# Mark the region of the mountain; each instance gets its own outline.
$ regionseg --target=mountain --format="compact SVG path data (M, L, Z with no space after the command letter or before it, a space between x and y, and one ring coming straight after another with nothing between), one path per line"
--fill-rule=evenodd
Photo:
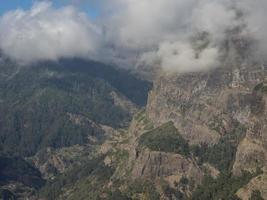
M232 199L236 200L267 199L267 132L266 128L267 110L267 66L265 62L252 56L249 39L230 35L222 47L221 66L207 71L178 74L158 72L153 81L153 88L148 82L139 79L127 72L98 63L79 60L63 60L56 63L47 62L28 68L21 69L6 67L1 79L1 111L8 114L1 117L1 132L2 151L14 157L17 154L33 167L29 172L31 180L39 180L43 184L37 188L29 187L33 192L23 195L32 199L82 200L87 199L120 200L136 199L163 200L203 200ZM9 187L10 182L5 182L2 187L2 195L18 198L20 194ZM27 185L17 178L12 177L9 181L23 184L24 190ZM36 169L41 175L37 176ZM8 138L13 138L11 143Z
M113 133L114 129L118 129L126 127L130 122L134 113L146 103L147 93L151 87L151 83L140 79L133 75L129 71L120 69L100 63L76 59L64 59L57 62L45 62L39 63L29 66L20 66L15 63L4 59L0 63L0 112L2 113L0 117L0 137L1 187L4 194L9 196L13 194L20 196L19 190L26 190L25 194L32 195L35 190L43 186L44 181L41 175L32 175L32 173L40 173L34 164L46 162L45 152L49 149L55 151L76 145L81 146L88 146L82 154L90 155L94 150L90 146L100 145ZM28 158L38 154L38 160ZM40 183L36 184L35 177L40 179ZM55 168L47 167L54 172ZM12 188L10 184L17 185ZM39 156L43 155L43 160ZM17 187L20 189L13 189Z
M142 199L172 199L212 200L219 199L267 199L267 192L267 134L266 126L267 112L267 65L260 61L252 59L248 40L244 38L229 37L225 44L225 53L222 57L222 66L208 71L183 74L175 74L161 73L154 80L152 90L149 92L147 106L135 114L129 128L115 130L108 139L95 150L93 156L59 173L40 190L39 197L46 199ZM62 153L55 152L53 155L66 160ZM80 151L76 151L78 156Z
M146 94L150 87L150 83L138 79L126 71L113 68L100 63L77 60L63 60L57 63L43 63L33 66L20 68L10 63L1 65L0 94L1 99L0 106L1 113L6 113L0 117L1 146L4 151L9 151L24 156L30 156L35 154L39 150L46 147L61 147L87 143L89 137L95 137L100 140L105 134L101 127L103 125L109 126L117 128L126 126L130 121L133 114L137 108L145 103L146 99Z

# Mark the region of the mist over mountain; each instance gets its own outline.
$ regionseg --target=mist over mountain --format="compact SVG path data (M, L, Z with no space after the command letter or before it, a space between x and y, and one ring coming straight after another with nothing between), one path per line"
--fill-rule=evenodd
M222 47L227 38L228 32L238 29L237 37L247 37L254 41L253 51L256 57L265 57L267 52L266 48L267 44L265 34L267 30L265 19L266 2L262 0L251 1L247 0L237 1L221 0L217 1L209 0L184 0L180 1L172 0L164 1L160 0L150 1L127 0L123 1L117 0L103 1L90 3L100 10L97 19L91 19L84 13L73 6L54 8L52 2L45 1L37 2L28 10L18 9L7 13L2 16L0 22L0 47L7 56L23 64L44 60L55 60L74 57L87 58L116 64L120 66L133 69L140 65L160 67L167 71L182 72L201 71L220 66L220 60L223 56Z

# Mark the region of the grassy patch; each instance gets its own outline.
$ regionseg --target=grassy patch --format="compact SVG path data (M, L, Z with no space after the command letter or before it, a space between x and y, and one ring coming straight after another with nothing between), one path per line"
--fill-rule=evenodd
M157 151L169 152L174 153L178 153L184 155L189 155L189 147L188 143L184 140L175 127L172 122L169 122L157 128L152 130L145 133L141 136L139 141L139 145L142 146L149 148L150 150Z

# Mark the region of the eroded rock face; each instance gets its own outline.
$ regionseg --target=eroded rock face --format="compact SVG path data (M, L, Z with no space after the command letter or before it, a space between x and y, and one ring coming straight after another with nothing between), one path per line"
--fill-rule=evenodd
M158 191L162 190L160 182L165 181L172 188L176 190L178 184L182 178L186 178L188 181L188 185L192 186L182 190L184 193L189 194L199 184L200 184L204 176L204 170L191 158L180 154L174 153L170 153L162 151L153 151L145 147L140 147L140 137L144 134L158 127L158 124L153 124L147 117L145 112L142 111L135 116L129 129L129 135L130 137L127 143L127 148L123 148L129 152L129 158L126 162L123 169L122 169L117 173L116 177L128 177L131 179L146 179L151 181L158 187ZM162 198L165 199L170 199L168 198ZM121 176L118 176L119 173Z
M265 173L254 178L244 187L240 189L237 193L238 197L243 200L249 200L249 199L251 196L252 192L257 190L260 191L261 195L264 199L267 199L267 183L266 185L267 179L267 174L265 171Z
M147 149L142 151L136 160L133 169L132 173L134 177L143 177L151 179L155 179L161 177L167 177L175 175L182 176L186 176L194 178L197 181L201 181L203 174L199 167L191 160L187 159L182 156L178 154L167 153L163 152L150 151Z
M251 110L251 92L254 86L264 80L264 69L258 68L259 69L245 70L238 69L233 70L228 68L221 69L217 69L211 72L177 76L171 76L165 75L158 78L154 84L154 89L150 92L147 108L147 115L155 124L161 124L169 121L173 121L175 125L183 136L192 144L208 143L209 144L216 143L220 136L231 132L237 120L240 124L247 124ZM240 75L236 77L237 70Z
M200 143L212 144L217 142L221 135L231 133L237 122L245 126L250 120L250 114L261 108L251 106L251 103L255 96L251 94L256 85L264 81L266 76L267 66L260 61L255 61L252 55L251 42L250 38L240 37L234 31L227 36L229 37L222 46L222 54L220 67L206 72L198 72L187 74L162 74L155 79L153 89L150 93L146 110L147 116L156 124L161 124L169 121L173 121L175 125L184 138L188 140L191 144L202 144Z
M250 139L246 137L240 144L237 151L236 156L235 162L233 167L233 171L235 175L241 175L243 170L254 172L258 169L256 168L261 168L265 166L267 166L267 155L266 150L263 146L262 142L258 140L256 140Z
M179 132L191 145L196 144L216 144L220 138L228 134L234 134L237 127L241 127L241 135L237 142L238 146L232 170L233 174L237 176L242 175L242 170L254 172L267 166L267 98L266 92L267 66L259 62L254 62L247 53L243 54L246 49L241 48L242 41L235 41L228 44L228 54L221 67L207 72L200 72L188 74L176 75L165 74L158 77L154 82L154 87L149 95L146 113L148 119L158 126L167 122L172 121ZM163 172L168 174L168 170L173 171L177 170L178 174L187 173L171 167L159 164L158 160L162 155L156 157L155 153L151 152L142 154L138 159L134 169L135 174L141 176L154 176ZM244 195L241 197L247 197L252 191L257 189L261 191L266 187L267 181L258 181L252 180L252 182L243 191ZM174 165L179 166L184 158L179 162ZM171 165L174 164L170 161L165 161Z
M249 115L247 127L248 125L246 136L239 145L236 155L235 164L234 162L233 171L235 175L240 175L242 170L253 171L257 168L261 168L267 165L267 105L266 107L267 101L267 97L266 93L262 92L254 92L253 97L251 103L251 114Z
M222 73L223 79L219 79L215 82L209 78L214 77L217 72L208 72L209 75L198 74L192 75L185 75L177 77L160 77L155 83L154 89L150 94L146 112L149 119L156 124L161 124L172 120L182 136L192 144L213 144L217 142L221 136L228 134L232 134L234 129L238 125L244 127L244 131L241 133L243 138L240 142L238 146L232 171L234 175L238 176L242 175L242 171L256 172L257 169L267 166L267 100L266 93L255 91L255 87L266 80L266 68L259 68L257 69L240 70L236 76L238 69L233 70L229 70L216 69ZM266 181L257 186L258 182L253 183L253 188L259 189L266 186ZM143 166L149 165L153 161L148 161ZM137 172L141 173L141 167ZM257 72L262 69L261 73Z
M31 160L41 173L44 179L53 179L55 175L60 174L58 173L63 173L72 166L81 164L84 161L90 159L93 154L94 150L92 146L83 146L75 145L77 146L68 147L56 150L57 149L54 149L48 148L44 150L37 153Z

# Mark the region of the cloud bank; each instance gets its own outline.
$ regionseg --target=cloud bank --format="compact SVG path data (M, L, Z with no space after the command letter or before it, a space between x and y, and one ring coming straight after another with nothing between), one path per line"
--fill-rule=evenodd
M71 6L58 9L52 8L52 3L47 2L35 3L29 11L17 10L6 13L0 20L0 46L3 52L11 58L19 62L26 63L42 60L56 60L63 57L86 57L89 55L93 55L98 50L100 43L100 31L90 22L85 14L80 12Z
M237 34L249 36L257 42L257 51L263 55L267 55L267 25L265 21L267 5L267 0L241 0L236 2L231 0L115 0L104 0L100 1L92 0L93 5L100 11L101 15L93 22L85 14L71 6L55 9L51 3L45 2L37 3L29 10L18 10L7 13L0 19L0 47L5 54L15 60L27 63L42 60L56 60L63 57L80 57L115 63L123 67L133 67L138 65L159 66L168 71L182 73L206 70L219 66L219 62L221 51L221 46L228 36L229 31L239 27L243 27Z
M180 73L205 70L218 66L219 52L220 44L225 38L226 31L238 25L237 14L231 2L227 0L183 0L179 1L175 0L153 0L153 4L150 0L111 0L108 4L108 9L117 9L112 16L108 19L106 37L110 42L115 41L114 45L115 49L119 51L118 55L125 54L125 56L116 59L125 58L127 64L128 55L136 57L137 64L142 63L142 65L155 65L159 64L163 69L170 71L175 71ZM209 37L202 38L200 37L194 41L191 40L204 33L208 33ZM204 43L203 49L195 47ZM135 61L130 64L134 65Z

